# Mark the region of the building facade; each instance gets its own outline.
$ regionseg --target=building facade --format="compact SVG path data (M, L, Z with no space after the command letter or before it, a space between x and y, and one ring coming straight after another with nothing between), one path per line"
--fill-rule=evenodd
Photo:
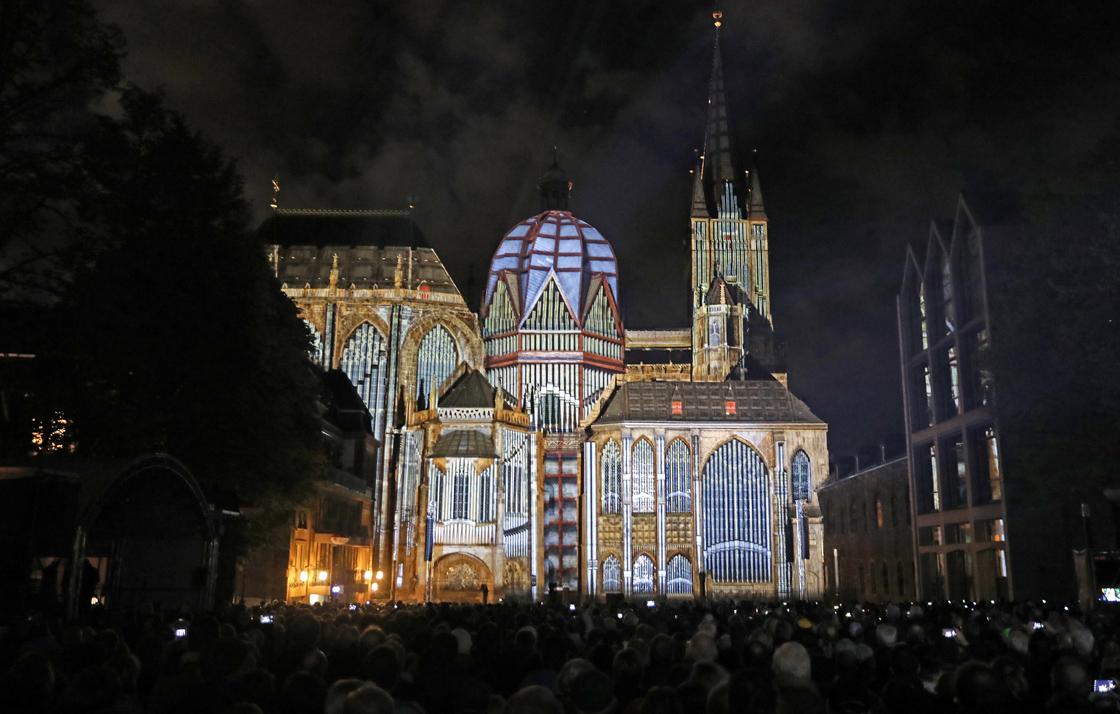
M837 473L819 490L820 504L824 519L824 563L828 593L840 599L868 601L903 601L916 599L915 569L910 504L908 459L904 456L863 468L841 479Z
M990 337L982 230L961 196L952 224L932 223L924 257L908 249L898 305L906 428L910 459L911 500L914 517L913 539L917 559L920 597L965 600L1012 598L1016 594L1008 556L1015 545L1008 540L1007 512L999 434L991 380L982 363Z

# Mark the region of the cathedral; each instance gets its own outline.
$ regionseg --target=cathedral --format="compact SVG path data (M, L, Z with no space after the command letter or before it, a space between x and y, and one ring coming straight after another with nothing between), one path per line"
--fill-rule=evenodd
M377 596L409 601L566 598L642 597L647 598L740 597L775 599L820 597L824 587L821 514L815 493L828 474L827 426L787 389L784 355L772 329L768 223L758 177L734 150L723 76L717 17L706 126L689 196L682 196L681 208L690 212L690 312L691 327L627 331L621 318L619 268L609 239L569 209L570 178L555 162L540 178L540 212L507 230L491 260L479 313L474 315L408 211L279 209L259 229L283 289L296 303L314 338L312 359L324 369L345 372L367 406L380 448L371 489L370 561L387 576ZM298 573L305 564L290 562L289 573Z

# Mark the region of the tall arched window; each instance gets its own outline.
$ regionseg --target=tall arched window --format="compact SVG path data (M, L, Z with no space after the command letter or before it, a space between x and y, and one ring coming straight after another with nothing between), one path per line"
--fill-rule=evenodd
M621 455L618 443L612 440L604 446L601 461L601 469L603 486L602 491L603 495L602 514L620 514L622 502L621 495Z
M666 452L666 462L665 466L667 485L667 513L691 513L691 457L689 448L683 439L678 438L671 442Z
M602 572L603 591L606 593L621 593L622 587L621 566L619 561L614 555L610 555L603 561Z
M640 439L634 444L632 456L633 513L653 513L655 509L655 495L654 454L652 446L648 440Z
M804 451L799 450L793 458L792 467L792 483L793 499L796 501L811 501L811 471L809 458Z
M459 361L459 354L457 346L450 332L441 325L436 325L421 340L418 352L416 382L416 397L426 402L433 388L439 388L455 369Z
M450 519L466 519L470 517L469 507L470 499L471 472L474 467L473 461L461 459L449 460L449 468L451 479L451 498Z
M641 554L635 560L633 566L633 586L632 590L634 594L645 593L654 593L654 566L652 561L647 555Z
M493 465L478 476L479 487L478 498L478 509L477 522L482 523L488 523L495 520L494 505L494 479L495 469Z
M692 568L691 561L683 555L679 554L669 560L667 571L668 580L667 585L667 593L671 595L688 595L693 593Z
M351 334L342 353L341 368L348 376L373 418L375 433L379 433L384 421L384 405L385 365L384 338L371 323L363 323Z
M716 582L771 582L771 518L766 466L756 452L741 441L729 441L715 450L705 464L701 482L702 489L703 529L705 544L703 558L705 570L711 572Z
M882 593L884 595L889 595L890 591L888 564L884 561L881 565ZM902 593L895 593L900 595Z

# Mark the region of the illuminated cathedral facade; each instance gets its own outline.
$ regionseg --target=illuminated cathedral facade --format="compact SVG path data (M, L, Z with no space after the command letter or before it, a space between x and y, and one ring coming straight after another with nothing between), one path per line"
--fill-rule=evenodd
M260 228L284 291L296 302L314 337L313 358L322 368L345 371L368 407L381 450L372 491L371 557L386 577L377 596L403 600L469 600L511 598L638 596L676 598L735 596L774 599L819 597L823 590L822 523L815 491L827 477L827 426L787 389L783 354L771 328L768 223L756 173L742 166L734 150L723 80L717 22L703 153L698 156L691 199L690 286L691 327L627 332L621 318L618 262L607 237L569 210L569 177L555 164L540 177L541 212L508 229L493 255L478 316L471 312L441 262L407 212L280 209Z

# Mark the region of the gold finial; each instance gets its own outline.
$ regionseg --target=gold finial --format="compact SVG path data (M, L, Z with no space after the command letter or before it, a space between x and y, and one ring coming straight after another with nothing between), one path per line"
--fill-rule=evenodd
M337 254L333 255L332 267L329 278L329 286L332 291L336 289L338 277L339 277Z
M394 289L401 289L403 280L403 273L402 262L403 256L398 252L396 266L394 272Z
M713 17L715 21L715 27L718 28L721 26L721 19L723 15L722 12L717 10L718 11L713 12Z
M502 388L499 386L495 386L495 395L494 406L495 414L501 412L504 408L504 401L502 393Z
M272 185L274 192L273 199L272 197L271 207L274 211L278 210L278 196L280 189L277 178L272 179Z

